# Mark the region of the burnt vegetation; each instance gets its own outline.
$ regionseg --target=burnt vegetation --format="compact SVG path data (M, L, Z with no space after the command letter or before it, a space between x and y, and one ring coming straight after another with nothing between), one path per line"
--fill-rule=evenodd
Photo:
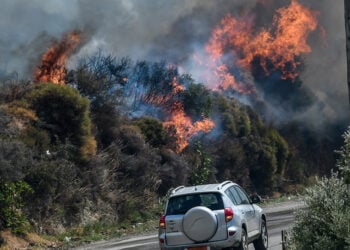
M298 184L305 184L310 177L320 174L329 173L335 162L333 152L340 142L310 132L292 123L278 129L268 124L252 109L225 95L210 91L186 74L180 75L176 67L170 67L164 62L154 63L143 61L134 62L127 58L118 59L98 53L94 56L81 61L77 68L66 73L66 85L57 85L50 83L35 84L14 80L4 80L0 83L0 229L11 228L16 232L23 232L30 226L42 232L55 233L61 226L68 228L77 225L98 222L113 224L146 220L158 213L157 204L170 188L183 185L230 180L235 181L249 190L267 196L277 193L298 192ZM163 121L168 116L173 103L183 103L184 112L195 121L209 116L215 123L215 127L210 133L198 133L181 153L176 153L176 139L170 128L164 129ZM174 92L174 79L185 88Z

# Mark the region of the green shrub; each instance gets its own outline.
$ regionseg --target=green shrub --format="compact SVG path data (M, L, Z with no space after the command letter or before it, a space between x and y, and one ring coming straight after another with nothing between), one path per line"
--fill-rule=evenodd
M212 107L212 101L209 92L202 84L198 84L190 83L187 89L184 91L183 96L183 100L185 112L192 117L192 116L201 117L208 117L211 111Z
M292 241L295 248L300 250L327 249L349 249L350 245L350 195L347 186L344 182L344 178L339 178L335 173L329 178L323 178L322 180L318 181L316 185L306 190L305 200L307 208L298 211L295 225L292 230Z
M346 132L345 132L343 136L344 140L344 146L338 152L340 155L340 157L337 163L337 167L339 168L342 173L344 177L345 181L346 184L350 185L350 126Z
M307 207L305 210L301 210L297 215L297 220L292 232L293 246L297 249L350 249L350 196L348 180L350 152L350 128L344 134L344 145L339 152L340 156L336 166L342 171L343 176L333 172L331 178L324 178L316 183L316 185L306 190L306 195L305 200Z
M167 135L163 127L162 123L158 120L154 118L148 117L143 117L134 120L134 124L140 128L143 135L144 135L147 142L154 147L160 147L166 144L167 139Z
M89 115L89 100L79 95L78 91L68 86L65 86L48 83L39 85L26 96L26 100L29 104L30 108L34 110L39 120L36 125L48 132L51 139L51 143L65 142L67 139L80 150L78 150L79 160L86 160L96 153L96 143L94 138L91 133L91 121Z
M189 178L189 183L192 185L198 185L208 183L210 175L212 171L212 160L211 158L203 148L203 147L200 142L196 142L194 146L194 153L189 160L189 161L194 168L192 169L192 173Z
M29 223L26 217L22 211L22 207L24 206L23 197L26 194L33 191L27 183L23 181L19 181L15 182L4 182L0 183L0 227L10 228L15 233L23 233L29 228Z
M24 179L33 189L33 194L27 197L28 203L26 208L31 214L31 218L36 221L43 221L48 218L53 221L64 221L68 223L74 223L80 218L76 215L80 212L81 205L81 201L84 197L83 189L81 189L81 180L78 175L79 170L74 163L64 158L70 156L64 156L64 152L55 151L46 159L44 159L38 162L29 169ZM65 148L67 146L63 145L59 147Z

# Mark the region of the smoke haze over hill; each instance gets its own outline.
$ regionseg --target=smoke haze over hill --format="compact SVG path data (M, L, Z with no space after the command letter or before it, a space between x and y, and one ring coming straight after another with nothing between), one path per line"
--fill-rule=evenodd
M39 64L40 57L49 46L52 38L60 38L65 32L77 29L82 30L83 40L75 55L71 59L69 66L73 67L79 58L90 55L101 49L118 57L127 56L137 60L165 61L178 65L186 72L192 74L195 80L202 81L201 73L193 59L194 52L202 51L209 40L213 29L219 24L221 19L228 13L235 17L250 16L258 29L271 25L274 13L277 9L290 4L290 1L256 0L237 0L228 2L224 0L213 1L205 0L182 0L174 1L152 0L148 1L136 0L105 1L81 0L57 0L51 1L35 0L31 1L3 0L0 12L0 31L2 35L0 39L0 71L5 75L14 71L18 72L20 78L31 78L33 71ZM346 61L345 46L344 9L342 1L299 0L300 3L317 12L318 29L310 34L308 41L312 51L303 58L303 69L300 76L301 89L310 92L314 98L312 104L293 114L293 119L309 124L316 128L321 127L324 122L347 119L349 108L346 81ZM277 115L289 117L285 109L269 108ZM258 97L264 100L269 97L262 91ZM279 106L272 101L268 105Z

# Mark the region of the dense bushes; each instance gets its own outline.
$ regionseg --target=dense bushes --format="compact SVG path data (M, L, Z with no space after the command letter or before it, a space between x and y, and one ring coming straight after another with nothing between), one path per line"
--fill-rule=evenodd
M217 171L216 175L219 181L230 179L235 181L244 186L263 194L269 194L278 187L283 179L285 170L288 163L289 155L289 147L286 141L283 139L275 128L266 126L261 119L249 107L240 105L234 100L220 96L213 97L213 108L218 111L222 118L220 123L216 126L222 126L221 134L215 139L210 138L212 144L207 146L211 153L213 160L213 165Z
M98 54L82 62L77 69L69 72L66 86L47 83L36 85L20 84L0 86L4 92L0 94L0 161L1 199L11 198L10 192L17 194L19 207L15 207L20 224L30 217L35 228L52 233L62 228L99 222L108 223L133 222L149 218L161 197L167 194L168 190L179 185L197 184L232 180L253 191L268 195L283 186L286 173L292 177L295 162L300 162L296 176L301 179L304 175L305 162L299 160L296 147L291 147L274 127L265 124L261 117L249 107L241 104L233 98L209 90L194 81L190 75L179 74L177 68L164 63L134 62L126 58L120 60ZM189 130L189 124L204 118L212 119L216 126L209 134L199 133L190 139L189 144L180 154L175 152L177 135L165 130L162 122L172 117L174 111L185 112L184 131ZM0 226L18 228L18 223L7 219L9 205L4 205L0 210Z
M350 185L350 126L346 132L345 132L343 136L344 140L344 144L338 152L340 154L340 158L338 159L337 166L339 170L340 170L344 177L344 180L346 184Z
M231 179L260 192L267 194L281 184L288 164L289 154L289 146L274 128L266 126L260 117L249 107L239 104L236 100L217 93L213 93L200 84L196 84L190 75L179 74L175 66L167 66L165 62L153 63L143 61L133 62L127 58L118 59L98 53L94 56L82 62L78 69L71 71L71 85L76 87L82 95L87 97L91 102L91 109L96 138L102 150L115 140L123 140L124 133L117 133L119 127L124 127L130 122L123 114L127 114L134 118L132 124L139 127L144 138L140 140L136 140L137 131L134 137L128 136L129 141L122 150L128 154L137 154L137 150L142 148L142 140L160 150L177 148L173 137L166 134L161 122L174 108L174 103L181 103L187 116L191 117L192 121L208 117L215 120L216 124L214 131L207 136L202 133L197 139L203 142L203 146L211 160L207 167L210 173L210 181L219 181L227 179ZM197 158L190 149L182 153L189 162ZM194 165L190 170L189 176L196 176ZM186 158L186 154L193 155Z
M29 103L29 107L35 111L37 116L39 119L36 125L37 127L48 131L52 144L59 143L63 143L68 140L77 147L77 151L78 159L86 160L96 153L96 143L91 133L91 123L89 113L90 112L88 99L81 97L76 90L68 86L63 86L49 83L39 85L24 98Z
M81 61L77 69L70 72L68 84L77 89L82 96L88 98L90 102L91 119L92 119L94 126L94 133L99 147L104 148L109 146L116 138L114 132L115 127L119 125L119 113L117 107L121 103L122 95L122 90L121 86L123 86L127 77L126 73L130 66L130 60L126 58L118 61L112 56L104 56L100 53L93 56Z
M295 249L305 250L320 249L348 249L350 246L350 230L349 226L350 220L350 196L348 187L344 184L344 180L335 174L328 178L324 178L317 183L314 187L307 189L305 199L307 208L298 212L295 225L293 229L293 241L295 245Z
M199 141L197 141L192 148L193 149L189 151L186 156L187 160L190 164L191 168L191 174L189 178L189 184L193 185L197 185L209 183L210 182L210 178L212 174L212 160Z
M13 233L22 233L26 232L29 228L29 221L23 213L22 208L24 207L23 196L31 192L31 188L26 182L22 181L17 181L13 182L0 182L0 229L5 228L12 228Z
M305 198L306 208L298 212L296 222L292 232L294 248L304 250L315 249L349 249L350 245L350 197L349 186L346 182L346 172L349 168L350 140L350 129L344 134L345 143L340 152L340 158L338 162L338 166L345 175L345 178L333 172L331 178L323 178L317 182L315 186L307 189Z
M29 225L27 218L31 218L36 223L49 225L46 220L54 221L58 224L65 223L70 217L74 218L81 207L74 211L66 208L73 208L77 195L83 197L80 187L82 179L77 175L82 160L86 161L94 155L96 149L94 139L91 135L91 125L89 115L89 103L87 99L81 97L77 91L67 86L48 84L43 84L30 88L21 88L16 85L12 87L21 90L22 94L15 97L10 102L2 104L0 110L1 114L0 145L0 194L1 198L0 221L0 226L12 228L13 232L19 232ZM12 93L15 91L8 88L7 93ZM73 222L78 220L68 220Z
M141 129L142 133L145 137L146 142L147 142L154 147L158 148L163 146L167 143L168 137L168 136L163 128L163 127L162 123L158 120L154 118L148 117L144 117L136 119L135 119L133 123Z
M184 108L187 114L192 117L208 117L210 114L212 107L211 108L212 102L210 97L210 93L203 85L199 84L189 83L187 89L183 92L183 96Z
M12 228L13 231L17 233L21 233L28 229L29 222L22 209L25 205L25 197L33 191L27 183L23 181L26 171L30 168L33 163L33 155L30 149L27 148L24 144L19 141L11 140L0 140L0 229L5 228Z

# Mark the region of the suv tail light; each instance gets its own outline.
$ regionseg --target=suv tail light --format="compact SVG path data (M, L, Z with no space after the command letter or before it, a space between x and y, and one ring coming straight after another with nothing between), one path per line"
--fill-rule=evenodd
M159 227L165 229L165 217L167 217L163 214L160 218L159 223Z
M227 222L233 219L234 215L233 209L230 207L226 208L225 207L224 211L226 222Z

